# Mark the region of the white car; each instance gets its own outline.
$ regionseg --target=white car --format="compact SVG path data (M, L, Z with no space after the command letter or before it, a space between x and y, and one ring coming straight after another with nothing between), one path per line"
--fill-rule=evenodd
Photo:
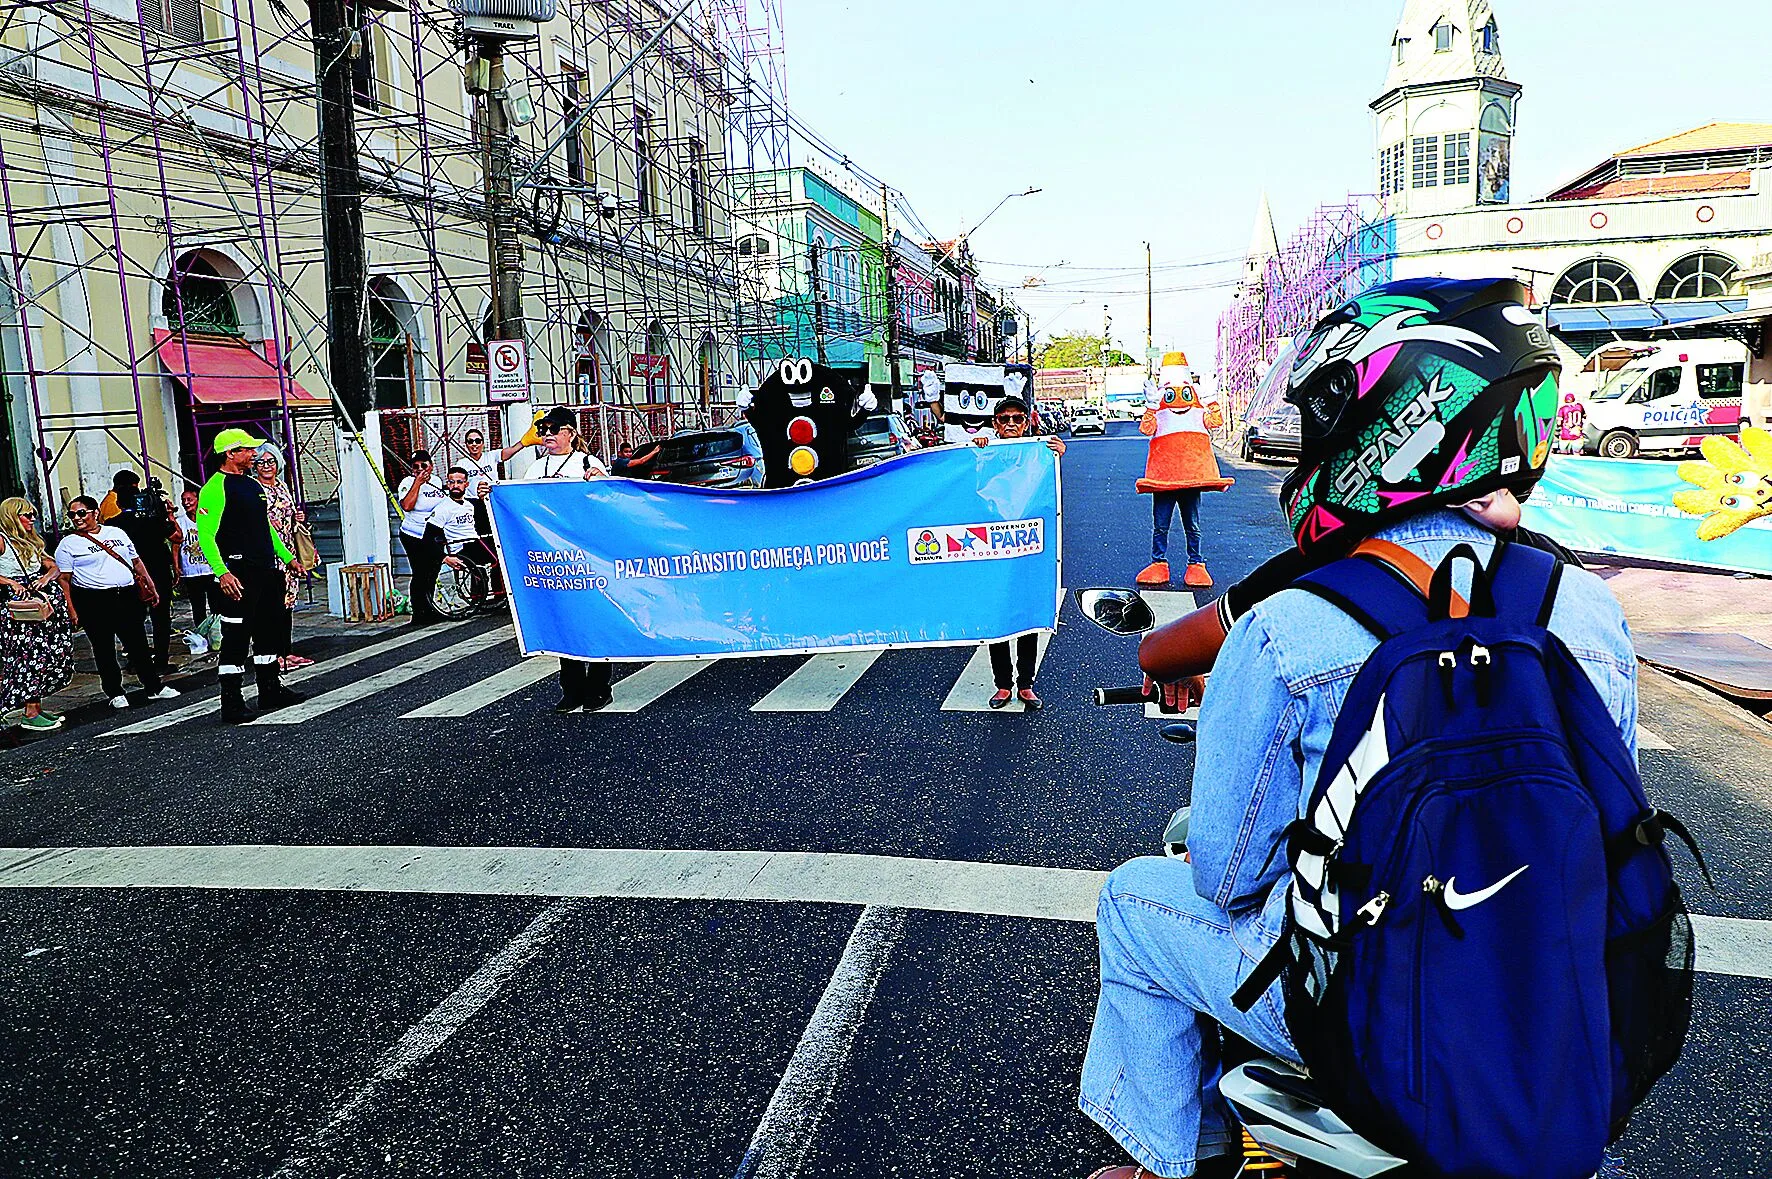
M1093 405L1078 405L1075 410L1071 420L1070 428L1073 436L1089 433L1105 435L1105 423L1099 408Z

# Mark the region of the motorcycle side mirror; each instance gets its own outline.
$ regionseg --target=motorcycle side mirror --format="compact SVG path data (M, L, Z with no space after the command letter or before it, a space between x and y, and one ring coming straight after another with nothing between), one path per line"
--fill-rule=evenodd
M1155 627L1156 621L1154 613L1148 602L1135 590L1112 588L1096 588L1077 591L1078 605L1084 615L1097 625L1112 634L1126 636L1141 634Z

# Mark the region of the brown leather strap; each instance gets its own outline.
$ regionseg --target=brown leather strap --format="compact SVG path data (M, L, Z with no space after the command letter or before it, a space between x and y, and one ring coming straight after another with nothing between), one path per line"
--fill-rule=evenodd
M1435 570L1415 553L1393 542L1376 538L1367 538L1354 547L1350 555L1370 557L1388 568L1413 587L1425 600L1428 596ZM1467 617L1469 613L1469 603L1454 591L1449 612L1451 618Z

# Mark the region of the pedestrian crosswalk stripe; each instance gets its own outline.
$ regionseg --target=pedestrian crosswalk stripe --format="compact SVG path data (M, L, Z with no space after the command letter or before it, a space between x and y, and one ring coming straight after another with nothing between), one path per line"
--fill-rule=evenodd
M1670 751L1675 748L1657 733L1640 724L1637 728L1638 745L1640 750L1661 751Z
M1184 591L1153 589L1141 590L1141 594L1151 607L1156 619L1156 625L1160 626L1185 616L1195 608L1196 598L1192 591Z
M450 718L470 715L557 673L560 660L552 657L529 658L442 698L404 713L402 718Z
M402 647L420 638L439 633L451 628L439 627L429 630L407 629L390 637L338 655L282 677L283 682L292 686L322 675L329 674ZM168 728L195 717L219 712L219 698L211 697L155 715L111 731L111 735L128 735L150 732ZM508 625L491 632L506 637L513 633Z
M980 645L976 649L942 704L942 711L991 711L987 701L996 689L987 645ZM1052 637L1049 632L1040 632L1038 636L1035 670L1036 674L1044 658ZM1014 699L1001 711L1024 711L1025 707L1018 699ZM1011 654L1016 640L1010 639Z
M752 712L822 712L831 710L883 653L883 648L850 652L825 653L812 656L773 690L752 706Z
M509 628L501 628L467 639L338 688L312 697L303 702L261 716L251 723L257 725L294 725L325 715L376 693L451 666L479 652L508 641L513 637Z
M716 660L683 660L651 663L615 682L613 686L613 702L600 711L611 713L631 713L638 712L713 664Z

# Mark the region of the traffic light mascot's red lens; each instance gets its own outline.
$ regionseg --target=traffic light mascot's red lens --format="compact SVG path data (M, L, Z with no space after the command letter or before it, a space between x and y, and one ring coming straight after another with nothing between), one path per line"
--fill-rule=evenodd
M838 475L850 471L849 439L852 429L874 411L877 404L871 390L831 368L806 359L783 360L756 389L742 412L757 434L763 451L766 488L789 487Z
M1212 585L1200 547L1199 508L1201 492L1226 490L1235 481L1221 476L1208 431L1224 424L1218 403L1206 403L1200 398L1198 377L1187 369L1183 353L1166 354L1160 382L1146 383L1146 407L1139 429L1150 439L1145 476L1136 482L1138 492L1153 495L1153 530L1152 561L1136 578L1141 586L1169 585L1168 536L1170 523L1178 508L1186 534L1187 556L1184 585L1201 589Z

